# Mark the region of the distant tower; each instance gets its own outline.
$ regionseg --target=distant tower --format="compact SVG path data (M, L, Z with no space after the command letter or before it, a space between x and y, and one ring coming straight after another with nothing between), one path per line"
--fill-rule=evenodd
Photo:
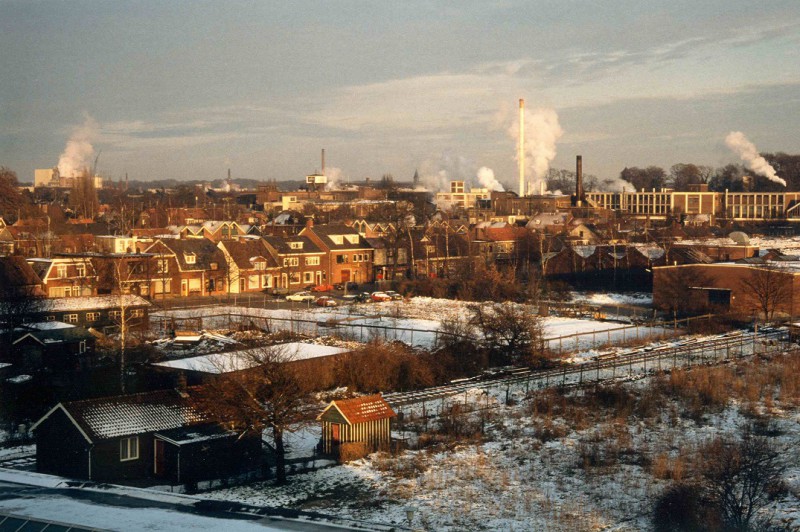
M420 180L418 170L415 170L415 173L413 177L413 186L414 188L418 188Z
M519 175L519 197L525 197L525 161L524 138L524 99L519 99L519 145L518 149Z

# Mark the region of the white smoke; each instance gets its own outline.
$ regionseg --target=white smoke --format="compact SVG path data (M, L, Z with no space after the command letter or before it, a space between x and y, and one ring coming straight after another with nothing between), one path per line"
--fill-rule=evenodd
M550 164L556 156L556 144L564 132L559 123L557 114L554 109L544 108L539 108L530 113L526 112L525 116L524 141L524 152L527 181L526 186L528 191L540 192L542 183L546 183L546 178ZM519 143L519 123L518 118L508 131L509 135ZM519 156L518 151L515 151L515 161Z
M64 150L60 156L58 164L58 169L61 176L70 177L80 176L84 171L91 168L93 164L95 153L92 142L97 133L98 127L97 123L92 117L86 114L84 123L73 130L72 134L67 142Z
M339 190L343 188L343 184L342 182L343 176L342 169L335 167L325 167L324 173L327 178L327 182L325 186L325 190Z
M627 192L634 192L635 188L632 183L617 177L609 178L601 180L600 189L601 192L612 192L616 193Z
M475 175L475 165L465 157L452 154L450 151L444 151L438 161L426 161L422 163L420 170L420 179L425 188L434 192L440 192L444 191L449 192L450 188L450 181L469 181L471 175Z
M481 186L491 191L504 191L503 185L496 180L493 170L484 166L477 170L476 177Z
M744 163L746 167L754 172L767 178L771 181L781 184L786 187L786 182L783 178L778 177L774 169L759 153L755 145L747 139L743 133L739 131L735 131L728 134L725 139L726 145L737 154Z

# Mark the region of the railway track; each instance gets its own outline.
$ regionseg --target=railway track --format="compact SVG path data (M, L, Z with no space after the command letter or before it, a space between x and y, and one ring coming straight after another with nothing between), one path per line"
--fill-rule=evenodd
M758 353L771 353L784 350L788 342L786 330L769 330L764 332L735 331L704 339L690 338L624 350L599 356L590 362L562 366L546 370L533 370L526 368L509 369L494 377L481 376L462 380L445 385L408 392L387 393L382 396L395 409L410 405L443 399L461 394L473 389L489 389L525 385L526 390L609 380L625 376L641 375L656 371L707 364L713 364Z

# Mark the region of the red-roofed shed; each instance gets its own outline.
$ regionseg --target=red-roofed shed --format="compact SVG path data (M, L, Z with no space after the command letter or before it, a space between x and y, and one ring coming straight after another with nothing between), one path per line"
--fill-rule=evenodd
M322 424L322 449L325 454L331 454L342 458L342 447L352 443L362 444L365 451L370 452L388 447L390 442L391 426L391 419L397 415L379 393L356 398L332 401L317 418Z

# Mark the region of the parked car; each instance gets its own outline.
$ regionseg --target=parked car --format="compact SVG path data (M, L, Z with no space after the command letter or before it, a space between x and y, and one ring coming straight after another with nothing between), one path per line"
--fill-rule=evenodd
M311 291L316 292L326 292L334 290L334 286L329 284L321 284L315 286L311 288Z
M379 292L373 292L370 297L372 301L378 302L389 301L393 298L384 292L377 291Z
M337 306L337 302L332 298L328 296L323 296L316 299L315 304L319 306L326 307L333 307Z
M367 302L371 301L370 293L366 292L362 292L362 293L355 295L354 297L357 302Z
M301 302L306 301L312 301L316 299L316 296L306 291L302 291L286 296L286 301L297 301Z
M346 283L337 283L334 285L334 289L337 290L357 290L358 288L358 284L354 282L348 282Z
M385 293L393 300L402 300L403 296L395 291L386 291Z

